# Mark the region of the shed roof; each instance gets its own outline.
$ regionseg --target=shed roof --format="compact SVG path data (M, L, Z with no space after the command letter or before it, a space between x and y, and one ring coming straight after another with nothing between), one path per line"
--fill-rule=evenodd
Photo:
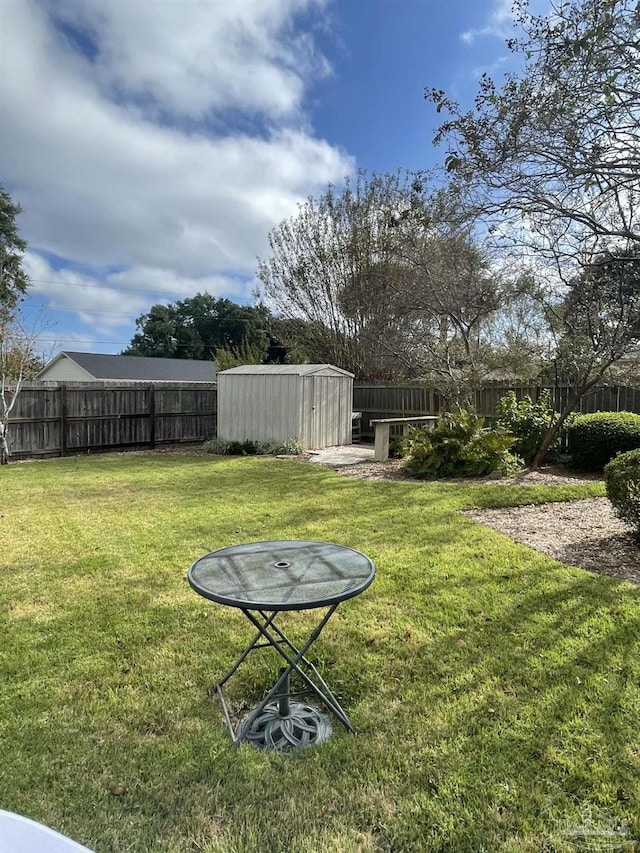
M43 376L52 365L64 358L70 359L96 379L105 380L197 382L214 382L216 374L215 363L211 361L133 356L63 351L48 363L36 378L47 378Z
M294 375L303 376L316 374L320 373L346 376L353 378L354 374L336 366L329 364L295 364L291 365L244 365L222 371L218 374L219 376L230 375L255 375L259 374L276 375Z

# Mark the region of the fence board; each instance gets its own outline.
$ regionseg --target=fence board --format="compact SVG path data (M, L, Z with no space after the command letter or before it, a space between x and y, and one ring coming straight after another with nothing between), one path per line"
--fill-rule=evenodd
M127 383L24 383L9 421L9 446L12 457L64 455L68 452L97 451L119 448L152 446L163 443L203 441L216 435L217 388L215 384L195 384L174 385Z
M353 409L362 412L361 428L363 437L373 437L373 428L370 423L371 419L433 415L444 410L444 399L437 389L431 386L416 384L354 382ZM499 382L490 382L475 393L475 410L482 416L490 420L495 416L495 408L500 398L510 390L514 390L518 398L529 396L535 401L545 389L549 391L555 408L559 409L566 403L569 392L568 386L553 387ZM608 385L596 389L583 397L576 410L581 413L600 411L631 411L640 414L640 394L632 387Z

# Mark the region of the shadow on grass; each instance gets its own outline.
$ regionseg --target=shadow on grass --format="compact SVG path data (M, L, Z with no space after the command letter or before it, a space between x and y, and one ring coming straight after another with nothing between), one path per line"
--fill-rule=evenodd
M544 849L550 816L558 819L577 802L590 802L634 823L640 794L636 724L640 701L640 590L562 566L458 515L455 510L479 497L470 487L350 481L332 473L278 461L161 460L145 458L118 469L108 483L91 483L96 471L87 466L80 479L58 487L86 502L80 520L100 521L104 537L91 557L71 559L60 553L36 571L27 558L11 565L12 578L27 579L0 640L5 655L2 730L8 745L0 771L6 806L44 819L103 850L187 849L196 838L201 849L406 850L478 851ZM248 538L331 538L365 551L378 565L377 581L363 595L342 605L315 645L312 654L362 733L355 739L339 729L327 746L286 760L229 746L222 715L209 690L253 633L241 615L198 598L183 578L202 541L213 547ZM251 657L230 689L230 699L239 714L268 688L279 664L268 651ZM293 636L315 624L317 614L295 615L284 629ZM121 510L123 495L137 486L130 518ZM108 785L125 780L128 796L114 799ZM42 595L38 613L27 606ZM103 475L112 466L100 459Z

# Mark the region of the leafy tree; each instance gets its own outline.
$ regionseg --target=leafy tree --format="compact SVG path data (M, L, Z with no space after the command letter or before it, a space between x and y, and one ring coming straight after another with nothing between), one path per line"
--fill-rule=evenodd
M38 362L35 351L36 336L22 325L19 314L18 305L29 284L29 279L22 266L26 242L18 233L15 220L21 209L0 186L0 465L6 464L9 457L9 417L16 403L24 379L29 378Z
M591 264L569 282L563 298L556 305L548 304L546 308L554 341L551 365L556 384L568 385L569 393L557 417L552 420L532 463L534 467L541 464L558 433L583 396L599 384L624 357L633 352L640 337L640 256L631 255L621 256L605 253L593 258Z
M508 47L524 64L520 74L508 74L501 88L486 74L481 79L474 109L466 112L442 91L430 90L426 96L451 116L438 130L435 141L448 143L446 169L466 184L466 190L487 215L496 214L492 226L504 240L531 248L554 263L569 261L573 263L604 251L627 251L640 243L638 212L640 199L640 66L637 61L640 44L636 0L572 0L555 3L547 17L530 13L527 0L515 0L514 9L519 36L508 41Z
M448 144L445 166L457 182L472 211L481 211L498 245L509 246L547 275L548 287L537 295L549 325L553 373L570 387L569 399L545 436L532 464L539 465L555 438L555 434L582 397L601 381L637 341L637 297L636 264L640 254L640 123L640 67L637 61L640 39L636 0L575 0L554 4L549 16L532 15L525 0L515 0L514 9L519 35L507 43L522 62L522 72L507 75L501 87L486 75L481 79L474 110L464 111L442 91L430 91L426 96L449 115L434 139Z
M10 309L14 309L27 289L29 282L28 277L23 267L23 255L26 248L26 241L19 236L15 219L21 211L20 205L14 202L7 192L0 185L0 306Z
M232 350L247 347L256 354L260 352L263 358L267 356L270 342L266 329L269 313L261 306L240 306L227 299L218 299L206 293L199 293L195 296L169 305L155 304L148 313L137 318L136 325L139 331L133 336L130 346L122 354L189 359L214 359L218 349Z

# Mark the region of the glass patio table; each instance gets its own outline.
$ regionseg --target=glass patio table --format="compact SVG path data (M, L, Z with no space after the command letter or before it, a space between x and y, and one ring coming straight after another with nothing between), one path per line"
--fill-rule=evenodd
M245 741L257 747L285 751L322 742L331 735L332 727L329 718L312 705L290 701L294 697L312 693L354 734L355 729L333 693L306 654L340 604L364 591L375 578L375 566L367 556L349 547L330 543L304 540L278 540L235 545L214 551L196 560L189 569L188 581L197 593L214 602L239 609L258 631L229 670L215 686L233 743ZM251 652L262 648L274 648L286 663L276 681L259 704L234 728L222 688ZM276 622L283 612L326 608L316 626L299 648L290 640ZM303 684L303 690L291 692L290 677L295 673Z

